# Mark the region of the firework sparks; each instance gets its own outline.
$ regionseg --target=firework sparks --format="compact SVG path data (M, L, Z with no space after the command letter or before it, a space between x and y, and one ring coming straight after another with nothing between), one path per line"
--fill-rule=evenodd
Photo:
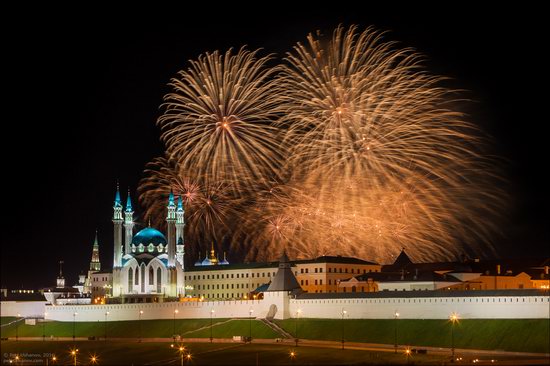
M293 174L288 183L293 187L291 196L274 205L265 204L253 213L265 217L263 240L265 253L271 259L281 251L281 241L293 255L308 257L325 254L357 256L386 263L404 247L415 260L433 260L457 257L465 252L492 251L486 238L495 229L490 220L499 212L501 191L494 188L496 163L483 155L485 142L476 126L464 120L462 114L450 107L455 100L451 91L440 86L443 78L432 76L423 70L419 56L410 50L397 50L394 43L383 42L382 34L369 29L359 34L354 26L346 30L339 27L327 43L318 35L309 35L307 45L298 44L288 56L279 80L284 111L279 127L286 130L286 142L289 152L285 169ZM292 226L291 240L267 240L273 233L272 222L284 214L301 224ZM471 243L466 249L464 242Z
M148 163L138 189L141 206L146 207L145 216L150 217L157 227L162 227L165 221L167 199L171 190L176 197L181 197L185 208L185 238L190 251L201 250L208 250L212 241L220 245L224 237L231 232L230 224L233 218L238 214L239 201L226 193L232 191L227 184L221 183L213 184L205 182L198 177L192 178L184 175L177 162L163 158L158 158Z
M485 153L487 142L482 133L457 110L455 92L442 86L444 79L425 72L420 56L411 50L397 48L395 43L383 41L383 33L368 29L360 33L356 27L338 27L330 38L310 34L306 44L297 44L287 56L285 65L270 69L266 67L269 57L257 58L256 53L241 49L237 54L215 52L202 56L172 81L173 92L165 97L165 112L158 120L167 149L167 157L150 163L140 187L140 198L152 216L164 212L165 197L171 189L185 200L188 233L192 239L230 237L233 250L251 260L275 260L284 248L294 257L309 258L321 255L347 255L387 263L404 247L413 259L419 261L450 259L465 253L481 255L493 250L489 239L496 230L494 219L502 212L503 192L494 184L500 180L496 161Z
M158 120L170 159L177 161L183 171L192 171L208 183L230 182L232 189L240 195L255 191L259 182L271 180L279 171L280 153L277 129L271 125L277 117L279 100L275 92L274 69L265 67L270 57L257 58L257 51L240 50L233 56L231 49L222 55L217 51L200 56L197 61L191 61L191 68L179 72L179 77L172 79L171 85L173 92L165 96L165 112Z

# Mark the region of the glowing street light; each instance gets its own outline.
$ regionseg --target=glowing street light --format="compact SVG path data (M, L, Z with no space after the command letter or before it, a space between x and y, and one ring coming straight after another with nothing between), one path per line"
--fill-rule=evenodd
M289 354L290 360L291 365L295 359L296 355L296 352L293 350L291 350Z
M411 355L411 351L410 348L406 348L404 353L405 353L407 360L407 364L409 364L410 359Z
M105 311L104 317L105 315L104 326L104 339L106 342L107 338L107 317L110 313L108 310L106 313Z
M251 308L249 311L249 341L251 344L252 338L251 334L252 335L251 331L252 327L252 315L254 310Z
M342 342L342 350L344 350L345 336L344 323L345 325L344 318L347 313L347 311L343 309L342 310Z
M191 360L192 356L189 352L186 356L187 363L189 364Z
M301 308L296 311L295 328L295 346L298 347L298 341L299 343L298 334L298 321L300 316L302 312Z
M78 365L77 364L77 354L79 350L75 348L76 349L72 349L71 352L70 352L74 360L74 366Z
M210 312L210 343L214 342L213 341L212 325L213 315L215 312L215 311L213 308Z
M19 319L21 316L20 312L19 314L18 312L17 317L15 324L16 322L16 341L18 341L18 333Z
M185 350L186 350L184 346L180 346L178 349L178 350L180 354L181 366L183 366L183 362Z
M49 314L45 312L44 313L44 321L42 323L42 341L45 341L46 339L46 316Z
M395 340L394 345L395 349L395 353L397 353L398 345L397 337L398 333L397 327L398 325L397 319L398 320L400 314L396 311L394 314L395 324L395 330L394 328L395 334Z
M139 310L139 318L138 322L139 328L139 337L138 342L141 342L141 316L143 313L143 311L141 310Z
M451 324L451 349L452 357L451 362L454 362L455 360L455 356L454 337L454 325L457 321L458 323L458 316L457 314L453 312L450 316Z
M77 311L76 313L75 311L73 314L73 334L72 339L73 337L73 343L75 340L75 329L76 319L76 315L78 315Z
M92 355L90 358L90 364L94 365L97 364L98 358L96 355Z
M175 326L176 314L179 312L178 309L175 309L173 315L173 339L175 342Z

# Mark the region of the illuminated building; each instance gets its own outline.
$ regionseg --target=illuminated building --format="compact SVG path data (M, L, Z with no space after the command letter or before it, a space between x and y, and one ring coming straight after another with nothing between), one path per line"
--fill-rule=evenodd
M170 193L167 208L167 237L150 225L133 235L134 222L132 205L129 192L123 217L123 207L121 202L120 193L117 187L113 209L114 239L113 290L113 297L121 297L122 302L156 302L163 301L165 297L174 298L184 295L184 257L184 243L183 238L184 224L184 212L181 196L176 206L174 195ZM122 238L122 233L123 225L125 230L124 244Z

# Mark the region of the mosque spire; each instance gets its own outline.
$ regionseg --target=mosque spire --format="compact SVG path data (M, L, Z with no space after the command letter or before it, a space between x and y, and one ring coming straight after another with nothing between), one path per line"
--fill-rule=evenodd
M114 207L122 207L120 194L119 183L117 179L117 184L115 196Z
M133 212L132 206L130 193L130 189L128 187L128 193L126 205L126 212Z

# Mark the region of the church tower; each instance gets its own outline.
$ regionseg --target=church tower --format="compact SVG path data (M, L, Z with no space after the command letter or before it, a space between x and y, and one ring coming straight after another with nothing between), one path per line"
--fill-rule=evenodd
M112 221L114 225L114 259L113 268L120 268L122 265L121 256L122 258L122 222L123 224L122 211L123 207L122 206L119 189L118 182L117 187L113 209L113 216Z
M176 219L176 206L174 201L174 197L172 189L169 196L168 205L167 207L168 211L166 221L167 221L167 225L168 257L168 267L175 267L176 247L175 249L176 243L175 229Z
M124 250L124 254L130 254L131 250L130 247L133 235L133 229L134 225L133 218L133 214L134 212L132 206L130 194L130 190L128 188L128 193L125 211L124 214L125 241Z
M176 222L175 226L176 230L176 259L179 264L184 268L184 253L185 255L184 246L184 228L185 224L184 217L184 211L183 204L181 196L179 196L178 201L176 215Z

